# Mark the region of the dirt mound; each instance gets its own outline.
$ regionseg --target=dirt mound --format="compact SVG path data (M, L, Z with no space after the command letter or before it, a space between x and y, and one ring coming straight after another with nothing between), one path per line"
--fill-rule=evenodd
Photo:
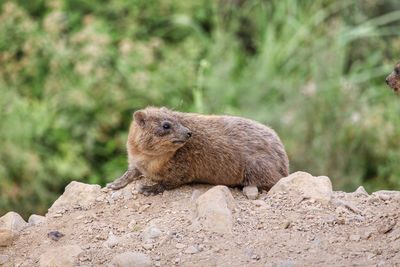
M165 192L161 195L145 196L138 194L137 188L141 180L119 191L110 191L78 183L69 186L64 194L53 206L45 217L30 223L14 234L14 240L0 248L0 265L11 266L229 266L400 266L400 191L380 191L369 195L361 188L352 193L328 192L330 201L321 201L300 193L293 193L291 188L287 187L283 190L275 190L273 194L261 193L256 200L248 200L239 189L204 185L192 185Z

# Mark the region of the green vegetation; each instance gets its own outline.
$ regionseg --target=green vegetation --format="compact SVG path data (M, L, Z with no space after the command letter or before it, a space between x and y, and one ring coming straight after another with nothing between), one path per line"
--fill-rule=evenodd
M132 112L147 105L163 105L181 111L234 114L249 117L270 125L277 130L287 148L291 162L291 171L304 170L316 175L327 175L333 180L335 189L352 190L362 183L368 190L400 188L400 101L385 85L384 78L391 70L400 53L399 23L400 19L400 3L394 0L346 1L322 0L316 1L268 0L202 0L196 1L164 0L106 1L60 0L0 1L0 215L11 209L24 214L43 213L71 180L104 184L122 174L126 167L125 143Z

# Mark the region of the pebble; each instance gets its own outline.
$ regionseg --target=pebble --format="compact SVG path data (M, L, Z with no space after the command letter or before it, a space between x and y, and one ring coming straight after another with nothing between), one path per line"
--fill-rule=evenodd
M378 196L381 200L386 201L390 200L391 198L391 196L386 194L378 194Z
M153 225L151 225L144 230L143 235L143 241L147 242L157 238L161 236L162 232L161 231L157 226Z
M108 238L104 243L104 246L111 248L112 248L118 245L119 243L119 241L117 237L111 232L110 231Z
M128 224L128 228L131 229L133 229L136 225L137 223L135 219L132 219Z
M64 235L64 234L58 231L50 231L47 235L49 238L55 241L57 241L63 237Z
M356 234L353 234L349 236L349 240L352 241L359 241L361 239L360 235Z
M189 246L184 252L184 253L189 254L194 254L199 252L200 251L196 248L198 247L193 246Z
M291 226L291 221L290 220L286 220L283 224L283 229L285 229L289 228L290 224Z
M111 198L114 200L118 200L122 195L122 192L120 191L115 191L111 194Z
M3 265L9 261L9 256L1 254L0 255L0 266Z
M243 193L248 199L253 200L257 199L258 195L258 188L255 186L245 186L243 189Z
M39 263L39 267L46 267L63 266L67 267L71 266L71 267L76 265L74 263L79 254L83 252L81 248L77 245L68 245L66 246L57 247L53 248L50 248L44 253L40 256Z
M111 264L111 266L118 267L134 266L147 267L152 265L152 263L150 259L146 254L137 252L125 252L123 253L118 254L112 259Z
M259 207L266 206L266 202L262 200L255 200L251 203L255 204L255 206Z
M363 186L359 186L356 190L355 192L356 194L368 196L369 195L367 191L365 190Z
M38 225L43 223L46 222L46 217L34 214L33 214L29 217L28 222L31 225Z
M396 221L392 220L390 221L383 222L383 224L379 227L378 232L381 234L385 234L389 232L393 229L396 224Z
M178 243L174 246L178 249L182 249L186 247L186 245L181 243Z

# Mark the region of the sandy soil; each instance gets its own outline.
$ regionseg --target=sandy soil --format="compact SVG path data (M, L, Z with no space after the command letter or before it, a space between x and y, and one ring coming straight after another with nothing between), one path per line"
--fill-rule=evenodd
M229 234L221 234L211 233L191 226L194 215L194 197L213 187L206 185L196 185L186 186L154 196L144 196L136 193L134 182L122 191L104 192L87 211L78 205L68 210L48 212L46 223L26 228L12 246L0 249L0 254L7 255L9 259L4 266L38 266L40 256L51 248L73 244L79 245L83 250L75 262L77 266L107 266L116 254L126 251L141 251L150 257L153 266L278 266L282 267L299 266L400 266L400 200L392 195L334 192L334 200L326 205L312 200L294 199L283 193L270 197L264 191L257 200L248 200L239 189L230 188L236 206L233 212L233 232ZM151 224L161 231L155 234L153 243L145 242L144 230ZM47 234L55 229L65 235L57 241L50 239Z

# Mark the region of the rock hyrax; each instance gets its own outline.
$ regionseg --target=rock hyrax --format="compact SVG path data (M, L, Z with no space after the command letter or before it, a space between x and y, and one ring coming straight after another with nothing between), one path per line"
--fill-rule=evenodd
M145 194L162 192L167 189L172 189L191 182L233 186L255 186L265 189L271 188L279 179L288 175L289 169L288 158L283 145L275 131L270 128L252 120L239 117L229 116L203 115L198 114L177 112L164 108L148 107L148 108L134 112L127 142L128 162L128 170L119 178L112 183L108 184L108 188L115 189L122 188L132 181L144 176L156 183L151 186L144 186L141 190Z
M389 74L386 78L386 82L399 96L400 94L400 63L397 63L394 68L394 69L391 74Z

